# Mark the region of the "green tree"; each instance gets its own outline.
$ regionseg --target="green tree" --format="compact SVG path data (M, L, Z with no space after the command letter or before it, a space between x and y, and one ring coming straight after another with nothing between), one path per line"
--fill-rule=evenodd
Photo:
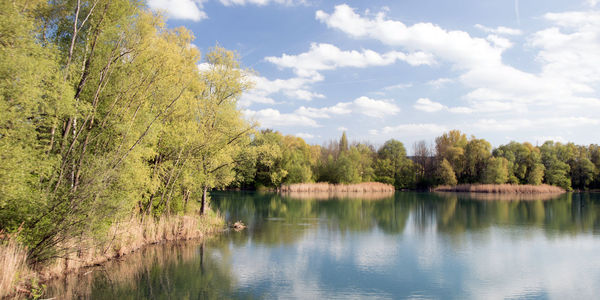
M483 139L477 139L472 137L467 144L465 148L465 160L464 167L465 165L464 173L462 177L464 182L471 182L471 183L484 181L484 172L486 168L486 163L488 163L488 159L491 155L491 144Z
M235 179L233 166L244 159L244 154L250 143L250 136L255 126L246 122L237 107L237 101L243 92L249 89L251 85L244 77L244 71L240 70L237 56L232 52L217 46L205 56L209 66L208 70L201 72L201 77L208 88L203 90L199 97L197 114L200 121L198 125L198 132L200 140L194 159L198 172L198 181L202 187L201 214L206 211L207 203L207 191L213 188L226 186Z
M507 182L509 177L509 161L502 157L489 157L485 170L484 177L482 182L492 184L503 184Z
M463 173L465 166L465 149L468 143L466 135L457 130L452 130L435 139L436 156L439 161L447 160L450 164L456 175L458 178Z
M559 186L567 190L571 190L571 179L569 178L570 166L565 162L560 160L560 156L565 152L562 148L562 144L551 141L546 141L540 148L542 160L545 167L545 172L544 181L549 184Z
M398 189L405 188L412 188L415 184L415 169L411 160L407 158L405 149L403 143L393 139L385 142L377 152L377 157L375 167L376 180L382 182L392 184Z
M441 163L438 166L437 171L437 175L439 183L443 185L448 185L453 186L457 184L457 181L456 176L452 167L450 163L445 159L443 159Z

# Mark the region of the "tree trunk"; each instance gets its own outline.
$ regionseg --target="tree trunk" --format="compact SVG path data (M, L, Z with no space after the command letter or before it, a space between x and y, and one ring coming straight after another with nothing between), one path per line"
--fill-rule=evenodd
M204 215L207 209L207 191L208 187L206 186L203 187L203 188L201 204L201 208L200 215Z

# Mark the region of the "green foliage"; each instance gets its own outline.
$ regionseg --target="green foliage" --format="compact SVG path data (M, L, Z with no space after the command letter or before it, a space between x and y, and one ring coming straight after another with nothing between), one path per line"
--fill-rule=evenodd
M545 175L544 182L553 185L559 186L567 190L571 190L571 180L569 177L570 167L571 166L559 158L566 153L564 147L561 143L555 143L551 141L546 141L540 148L542 160L545 167Z
M457 181L455 173L450 163L445 159L443 159L441 163L439 165L437 171L437 175L439 183L443 185L448 185L453 186L457 184Z
M502 184L506 183L509 179L508 172L509 174L509 161L502 157L490 157L488 160L483 179L483 183L496 184Z
M474 137L472 137L465 147L465 160L464 167L465 165L464 173L463 177L465 182L480 182L485 179L484 176L484 172L486 168L486 163L488 163L488 159L491 155L491 144L483 139L477 139Z
M445 133L441 136L435 139L437 156L440 160L446 159L448 163L452 166L452 168L457 175L462 174L465 167L465 149L468 143L466 135L457 130L452 130L447 133Z
M375 171L377 181L392 184L398 189L407 188L414 188L415 184L415 168L412 161L407 158L404 146L401 142L392 139L384 143L384 145L378 150Z
M29 249L29 263L41 263L69 251L67 242L75 238L92 238L123 218L132 216L182 213L195 206L190 203L209 188L227 185L234 177L232 166L248 158L247 150L253 126L245 121L237 107L237 98L251 86L233 53L217 46L205 56L209 69L199 73L200 52L190 46L193 36L185 28L167 29L162 18L146 10L139 2L126 0L19 2L1 0L0 5L0 141L0 181L0 230L15 231L22 225L20 238Z

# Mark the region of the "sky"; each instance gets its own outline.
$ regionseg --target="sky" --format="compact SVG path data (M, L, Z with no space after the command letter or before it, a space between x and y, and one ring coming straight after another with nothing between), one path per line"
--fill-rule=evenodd
M164 11L169 27L185 26L195 34L194 44L203 54L217 44L238 53L242 67L252 71L248 76L255 83L253 89L243 94L238 104L247 119L259 121L261 128L271 128L283 133L303 137L309 144L320 144L340 137L345 130L350 140L371 142L377 146L392 138L404 143L410 154L413 143L422 140L432 144L436 136L453 129L488 140L495 147L513 141L541 144L547 140L583 144L600 143L600 0L485 0L435 1L431 0L369 1L278 0L148 0L150 9Z

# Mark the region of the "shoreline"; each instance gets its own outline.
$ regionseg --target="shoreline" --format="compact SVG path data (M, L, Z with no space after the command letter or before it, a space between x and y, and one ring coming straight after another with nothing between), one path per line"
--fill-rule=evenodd
M461 184L454 186L439 186L432 189L435 192L446 192L469 193L507 194L529 194L533 195L538 194L559 194L567 192L560 187L543 184L541 185L530 185L508 184Z
M136 218L117 223L111 227L106 236L99 239L89 238L78 242L70 241L69 253L57 259L48 265L36 269L26 265L26 251L14 237L10 238L2 247L0 254L8 253L13 256L1 258L14 264L10 266L4 264L2 268L11 269L4 274L3 291L0 291L0 299L19 299L25 297L34 297L38 295L43 295L45 283L64 278L69 275L86 269L96 267L139 251L154 245L172 242L195 240L201 240L215 236L224 230L225 226L224 220L220 215L212 213L201 217L197 215L186 215L167 217L156 220L150 218L150 220L140 221Z
M277 189L277 192L284 194L294 192L294 193L301 192L312 193L316 192L323 193L362 193L381 192L392 193L396 191L393 185L376 182L366 182L354 184L335 184L324 182L319 183L303 183L283 185Z

